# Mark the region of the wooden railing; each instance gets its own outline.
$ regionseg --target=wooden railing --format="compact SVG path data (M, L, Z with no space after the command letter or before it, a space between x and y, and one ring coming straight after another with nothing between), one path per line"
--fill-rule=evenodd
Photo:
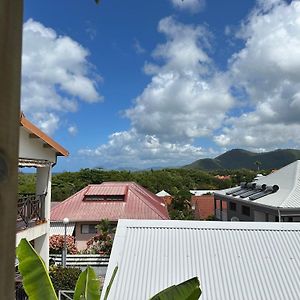
M17 207L17 223L18 227L23 227L27 228L31 223L36 222L43 221L45 217L44 213L45 207L45 200L46 194L37 195L33 194L20 194L19 197Z

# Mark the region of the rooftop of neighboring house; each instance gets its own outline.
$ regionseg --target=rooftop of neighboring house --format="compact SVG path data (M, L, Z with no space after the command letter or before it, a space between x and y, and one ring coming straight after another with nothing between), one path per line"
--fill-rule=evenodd
M254 182L248 183L243 183L238 187L228 189L221 191L215 192L216 196L221 195L226 198L249 202L279 208L300 208L300 160L298 160L266 176L260 176Z
M161 197L171 197L171 195L167 192L164 190L161 191L157 193L156 192L156 196Z
M217 190L190 190L190 193L195 196L201 196L207 194L212 194Z
M201 300L210 300L221 299L228 300L237 299L250 300L273 299L299 299L300 290L298 265L300 261L300 223L230 222L188 221L169 220L165 221L149 220L120 220L118 224L103 290L105 291L111 278L113 270L118 266L118 270L109 294L108 299L120 300L125 299L148 299L165 288L182 282L195 276L199 278L202 291Z
M107 219L111 221L116 221L120 219L158 219L162 220L169 219L168 212L164 200L141 186L133 182L106 182L99 184L93 184L89 185L51 209L51 221L60 221L67 217L73 222L90 221L98 221L102 219Z

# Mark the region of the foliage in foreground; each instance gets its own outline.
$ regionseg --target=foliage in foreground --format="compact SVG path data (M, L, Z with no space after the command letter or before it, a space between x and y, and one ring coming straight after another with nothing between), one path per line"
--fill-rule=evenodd
M74 290L76 285L76 283L81 273L81 269L77 268L64 268L61 266L52 265L49 270L49 275L55 290L57 294L59 290Z
M30 300L58 300L52 283L44 263L40 256L36 252L31 245L26 239L22 239L19 244L16 251L19 262L19 269L23 278L24 289ZM177 300L197 300L201 294L201 290L199 285L199 281L196 277L177 285L172 286L155 295L149 300L166 300L170 299ZM81 273L75 287L74 300L100 300L100 283L94 271L90 266L85 271ZM116 275L118 267L116 267L114 271L106 292L104 298L106 300L114 279Z

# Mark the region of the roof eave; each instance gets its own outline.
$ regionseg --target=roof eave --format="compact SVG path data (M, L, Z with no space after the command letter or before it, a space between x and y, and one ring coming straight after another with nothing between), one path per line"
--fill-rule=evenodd
M23 113L21 113L20 118L20 125L22 126L35 135L41 139L47 144L56 151L57 156L68 156L69 154L69 152L64 148L43 132L37 127L28 120Z

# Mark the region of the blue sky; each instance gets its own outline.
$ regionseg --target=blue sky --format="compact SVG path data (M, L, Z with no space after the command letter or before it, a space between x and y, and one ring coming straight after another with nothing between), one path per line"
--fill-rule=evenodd
M87 167L128 168L170 167L183 165L203 157L213 157L227 150L237 147L255 151L266 151L278 148L299 147L300 113L300 2L273 0L258 1L176 0L144 1L113 1L103 0L99 6L92 1L46 1L25 1L23 46L22 108L29 119L69 150L71 156L60 159L55 171L72 171Z

